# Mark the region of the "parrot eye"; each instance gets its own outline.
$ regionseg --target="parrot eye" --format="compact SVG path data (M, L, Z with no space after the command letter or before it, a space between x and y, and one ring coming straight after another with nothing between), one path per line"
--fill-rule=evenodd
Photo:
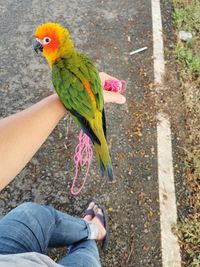
M43 44L48 44L51 40L51 38L49 37L44 37L43 40Z

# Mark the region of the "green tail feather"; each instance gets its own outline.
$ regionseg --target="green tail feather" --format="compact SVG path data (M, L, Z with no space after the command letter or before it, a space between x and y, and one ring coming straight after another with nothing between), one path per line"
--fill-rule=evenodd
M112 166L110 157L108 148L105 137L103 136L104 137L100 139L101 145L95 144L94 144L96 152L98 159L99 165L101 170L102 176L106 175L108 177L109 181L112 181L114 178Z

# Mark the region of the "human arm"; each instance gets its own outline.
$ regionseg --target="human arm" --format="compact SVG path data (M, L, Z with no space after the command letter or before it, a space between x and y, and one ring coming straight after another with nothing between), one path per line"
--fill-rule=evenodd
M56 94L53 94L30 107L18 113L12 115L0 120L0 191L10 182L14 179L14 177L18 174L37 151L48 137L60 120L65 114L66 110ZM105 102L112 102L122 104L126 100L123 96L117 93L108 92L104 92L104 98ZM114 78L104 73L100 73L101 80L103 84L106 80Z
M44 99L30 107L20 112L0 120L0 190L4 188L22 169L32 157L44 142L55 127L59 121L65 114L66 110L60 101L57 95L54 94Z

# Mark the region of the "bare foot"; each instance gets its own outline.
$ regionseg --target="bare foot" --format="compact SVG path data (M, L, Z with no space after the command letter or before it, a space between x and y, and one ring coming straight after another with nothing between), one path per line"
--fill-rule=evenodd
M91 222L91 220L92 220L94 216L91 215L93 214L89 214L85 215L83 219L89 222ZM94 202L90 202L86 210L86 211L89 210L94 210L95 203Z
M106 234L106 230L104 226L98 217L95 216L98 214L103 216L103 212L102 212L101 208L100 208L96 205L94 205L93 211L94 209L95 217L89 222L95 225L98 229L98 234L96 238L94 239L98 240L102 240L105 236Z

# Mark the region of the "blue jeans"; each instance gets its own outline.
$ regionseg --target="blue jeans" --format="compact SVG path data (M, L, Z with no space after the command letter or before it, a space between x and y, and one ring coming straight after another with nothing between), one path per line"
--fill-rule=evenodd
M36 252L46 254L49 247L54 247L69 246L69 253L67 255L57 262L58 263L64 266L76 267L81 266L90 266L97 267L101 266L99 255L95 240L90 240L91 230L89 224L82 219L73 217L67 214L60 212L49 206L44 206L34 203L24 203L15 208L0 220L0 254L11 254L29 252Z

